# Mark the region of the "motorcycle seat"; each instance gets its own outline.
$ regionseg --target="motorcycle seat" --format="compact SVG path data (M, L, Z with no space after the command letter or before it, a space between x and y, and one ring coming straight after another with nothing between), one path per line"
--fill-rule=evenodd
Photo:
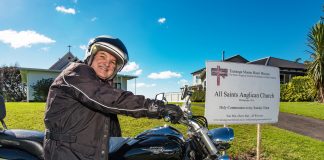
M0 145L6 147L15 148L26 151L31 154L39 158L40 159L44 159L43 157L44 153L43 146L42 148L44 137L44 133L37 131L26 130L16 129L13 129L9 130L4 130L0 131Z
M131 140L131 138L119 137L110 137L109 142L109 153L113 153L114 152L121 148L122 146Z

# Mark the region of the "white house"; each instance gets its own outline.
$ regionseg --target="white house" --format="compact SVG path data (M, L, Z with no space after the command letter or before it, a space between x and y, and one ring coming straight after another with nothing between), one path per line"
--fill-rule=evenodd
M26 84L27 88L27 101L33 101L34 99L33 93L34 91L32 87L34 85L40 80L43 79L47 79L51 78L55 79L61 72L64 69L69 65L69 63L78 61L78 58L74 56L71 52L68 52L48 69L28 68L19 68L22 79L22 82ZM117 74L113 81L116 88L121 88L119 89L127 90L127 81L132 79L137 78L137 76L125 75Z

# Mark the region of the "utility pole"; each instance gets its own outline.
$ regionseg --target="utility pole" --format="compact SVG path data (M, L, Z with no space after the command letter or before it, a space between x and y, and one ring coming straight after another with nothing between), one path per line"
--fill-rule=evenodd
M222 61L224 61L225 57L225 51L223 49L222 54Z
M135 96L136 94L136 77L135 79Z

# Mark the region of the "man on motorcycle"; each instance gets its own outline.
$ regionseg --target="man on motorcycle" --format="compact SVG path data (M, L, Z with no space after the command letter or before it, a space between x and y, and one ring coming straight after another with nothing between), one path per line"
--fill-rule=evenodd
M108 159L108 147L109 137L121 137L121 131L117 116L116 114L121 114L138 118L138 117L161 118L168 115L172 117L172 122L175 123L181 118L182 112L180 108L174 105L164 105L164 102L147 99L143 96L134 94L130 92L116 89L112 86L114 77L124 66L128 60L128 53L125 46L119 39L108 36L100 36L90 41L86 53L84 63L71 63L55 80L51 86L48 95L45 113L45 118L46 134L44 143L45 159L66 159L70 160L79 159Z

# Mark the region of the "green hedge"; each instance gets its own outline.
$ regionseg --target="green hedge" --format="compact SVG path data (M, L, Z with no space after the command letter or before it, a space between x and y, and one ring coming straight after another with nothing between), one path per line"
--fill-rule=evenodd
M39 102L44 102L46 101L50 86L53 83L54 79L52 78L48 78L50 79L44 79L38 80L36 84L32 85L33 90L34 90L33 94L34 98L34 101Z
M293 77L289 83L285 84L281 84L280 89L280 100L283 101L293 102L308 101L314 101L316 98L316 89L313 82L311 78L307 76L295 76L297 77Z
M191 101L194 102L205 102L205 91L197 91L193 92L193 93L191 97Z

